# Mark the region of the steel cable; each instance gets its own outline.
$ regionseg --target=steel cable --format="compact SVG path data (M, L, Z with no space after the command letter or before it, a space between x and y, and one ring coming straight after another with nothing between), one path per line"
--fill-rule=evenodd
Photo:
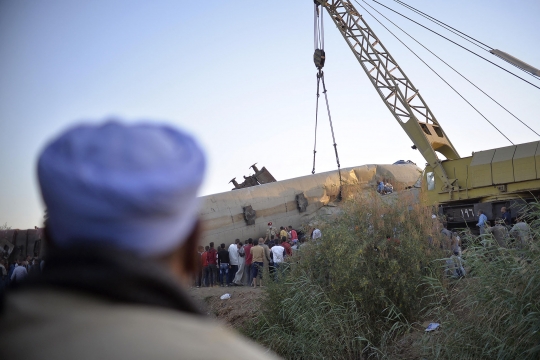
M333 146L335 151L336 160L338 169L340 184L340 193L339 197L341 197L341 187L342 181L340 169L340 163L337 148L337 144L336 144L332 121L330 111L327 94L327 90L325 86L324 75L325 74L321 71L320 70L323 88L323 92L325 96L326 103L328 116L330 125L333 142Z
M510 71L499 65L480 55L458 43L431 29L406 16L391 8L375 0L371 0L378 4L403 17L416 24L441 37L450 42L467 51L488 62L495 66L516 77L536 88L540 90L540 87L529 81Z
M313 155L313 163L312 174L315 174L317 134L318 120L318 111L320 92L320 83L322 83L330 126L338 170L340 186L337 200L341 202L342 196L342 179L340 167L340 163L335 138L329 105L328 97L324 79L324 73L322 70L324 63L324 34L323 11L322 5L320 14L319 9L317 4L315 4L314 14L315 20L314 32L315 34L315 54L319 51L322 50L323 61L319 62L316 61L316 65L318 69L317 76L316 112L315 121L315 135ZM315 55L314 56L315 61Z
M498 57L502 60L515 67L522 71L523 71L537 79L540 79L538 76L505 59L490 51L495 49L492 47L464 33L441 21L411 6L399 0L393 0L397 3L416 13L430 21L442 27L478 47ZM477 44L481 44L489 49L486 49Z
M460 37L484 50L489 52L490 51L477 44L481 44L491 50L493 48L458 30L431 16L403 2L399 0L392 0L399 4L418 14L451 32Z
M540 136L540 134L538 133L501 104L484 91L462 74L433 52L404 30L379 11L366 3L369 6L375 11L400 30L421 46L442 62L477 89L494 102L508 113L526 127L538 136Z
M318 108L320 93L319 95L319 90L320 78L318 73L317 76L317 87L316 102L316 106L315 127L315 137L313 153L313 163L312 174L315 174L316 154L317 135L318 117Z
M398 37L370 12L356 0L354 1L367 12L371 16L393 36L412 53L434 73L444 82L457 94L479 114L493 127L504 137L513 145L515 144L500 130L496 126L462 95L440 75L419 56ZM362 0L366 5L370 7L374 10L379 12L376 10L368 4L367 4L365 0Z

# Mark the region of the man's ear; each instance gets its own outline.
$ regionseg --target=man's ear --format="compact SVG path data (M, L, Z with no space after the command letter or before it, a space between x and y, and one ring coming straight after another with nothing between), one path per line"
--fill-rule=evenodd
M187 274L194 274L198 269L197 249L201 235L202 229L200 220L198 220L193 229L191 233L184 243L180 248L181 256L180 260L183 265L183 271Z
M166 265L170 271L186 284L188 284L192 276L198 269L198 257L197 248L201 234L201 224L199 219L193 228L190 234L183 244L168 254L159 258L155 259Z

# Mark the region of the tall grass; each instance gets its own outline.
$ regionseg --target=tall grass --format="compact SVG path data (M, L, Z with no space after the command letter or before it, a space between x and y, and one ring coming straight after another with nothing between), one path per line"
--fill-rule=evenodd
M431 292L432 305L429 312L442 323L441 331L436 336L426 335L422 343L425 356L430 358L453 359L540 359L540 254L535 244L540 238L540 205L535 203L530 206L528 220L531 227L531 236L525 246L510 242L507 248L499 247L496 241L488 235L480 237L471 237L467 239L470 244L464 256L471 275L454 284L445 286L437 279L426 279Z
M413 322L417 320L426 304L421 301L425 287L423 275L434 272L436 281L442 281L442 272L433 271L429 268L433 261L442 256L437 243L437 234L432 234L432 220L429 211L414 205L411 199L394 196L383 201L378 194L359 194L343 204L344 210L336 219L327 220L320 227L324 236L321 241L308 243L291 259L284 279L277 283L271 283L267 289L267 294L261 315L243 330L246 334L288 359L338 359L383 358L387 352L387 347L398 337L409 330ZM436 243L427 242L430 236L434 237Z

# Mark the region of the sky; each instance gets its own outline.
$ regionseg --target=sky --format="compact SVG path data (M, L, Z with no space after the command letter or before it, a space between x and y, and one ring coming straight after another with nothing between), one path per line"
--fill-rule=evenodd
M0 224L22 229L42 226L44 209L36 179L36 161L42 148L63 130L80 122L99 123L110 117L122 118L128 123L146 121L172 124L195 134L208 155L208 171L199 195L206 195L231 190L229 180L251 174L250 165L264 166L279 180L309 175L312 167L315 113L316 71L313 61L313 0L293 0L280 2L227 0L189 1L183 0L133 1L99 0L88 2L65 0L32 1L28 0L2 0L0 6ZM329 17L325 13L325 76L336 140L342 168L367 164L386 164L409 159L423 167L425 162L382 101ZM502 50L540 69L539 1L483 0L406 0L409 4L494 48ZM461 156L470 156L472 152L510 145L504 138L362 9L354 4L419 91ZM540 133L540 90L510 75L371 1L365 1L404 29ZM536 142L539 138L381 17L383 22L455 87L515 143ZM330 129L323 107L318 130L316 172L336 170ZM465 42L390 0L379 1L465 45ZM540 82L490 54L474 48L491 60L540 86Z

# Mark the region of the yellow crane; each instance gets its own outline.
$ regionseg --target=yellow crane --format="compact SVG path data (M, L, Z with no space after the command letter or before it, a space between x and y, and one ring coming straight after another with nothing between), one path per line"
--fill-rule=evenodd
M415 86L349 0L315 0L316 12L321 5L328 13L385 104L414 144L412 149L418 149L427 162L422 183L428 204L439 206L439 214L446 217L449 227L457 227L469 225L478 220L478 211L482 209L490 221L499 217L500 210L503 206L511 209L512 217L518 216L521 204L540 195L540 141L481 151L467 157L461 157ZM314 61L318 68L325 56L324 49L315 49ZM446 159L441 160L437 153L443 154Z

